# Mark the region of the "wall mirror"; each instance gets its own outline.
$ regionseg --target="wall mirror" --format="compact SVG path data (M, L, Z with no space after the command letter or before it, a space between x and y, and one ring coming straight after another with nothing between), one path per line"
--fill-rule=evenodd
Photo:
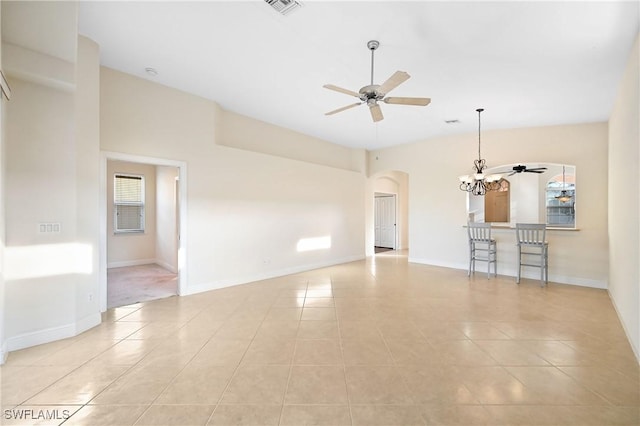
M575 228L576 220L576 169L574 165L548 163L516 163L493 167L486 170L485 174L501 174L501 189L497 191L489 191L483 196L468 195L467 208L468 220L478 222L491 222L497 225L514 226L516 222L525 223L546 223L549 227L570 228Z

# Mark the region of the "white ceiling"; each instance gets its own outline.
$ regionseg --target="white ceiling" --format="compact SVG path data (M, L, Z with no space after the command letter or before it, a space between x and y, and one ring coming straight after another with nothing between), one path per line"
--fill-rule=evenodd
M79 3L79 32L99 43L103 65L213 100L225 109L345 146L374 149L423 140L434 136L477 131L477 107L486 108L482 116L482 129L536 126L608 120L620 79L640 24L638 2L546 2L322 1L302 0L302 7L283 17L262 0L244 1L154 2L89 1ZM379 85L396 70L408 71L411 78L391 92L391 96L431 97L432 103L426 107L381 104L385 119L374 124L365 105L328 117L324 113L358 101L353 97L322 88L327 82L355 91L370 83L370 53L365 44L373 38L381 42L375 54L374 81ZM146 66L158 69L156 78L145 73ZM445 124L445 120L460 120L458 124Z

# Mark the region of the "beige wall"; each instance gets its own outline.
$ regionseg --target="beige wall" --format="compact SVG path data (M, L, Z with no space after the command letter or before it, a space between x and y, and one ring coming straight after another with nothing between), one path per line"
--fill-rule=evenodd
M5 231L5 213L6 199L4 190L5 184L5 159L4 146L6 122L5 116L6 104L5 96L0 93L0 364L3 364L6 358L7 350L5 336L5 290L4 267ZM1 23L0 25L0 72L3 72L2 63L2 38ZM1 13L2 7L0 3L0 24L1 22Z
M364 173L335 166L333 155L340 151L351 160L360 158L360 169L365 167L361 153L318 143L318 140L278 127L221 111L215 103L106 68L101 69L101 149L105 151L164 158L185 162L187 170L186 194L188 230L185 234L188 276L183 293L190 293L362 258L364 254ZM268 152L281 152L280 142L296 140L301 148L308 145L313 152L325 149L326 154L314 156L321 163L323 158L332 158L330 164L321 164L250 151L245 149L259 143ZM225 119L260 128L260 132L246 131L234 137L248 140L235 140L232 144L241 145L243 150L223 145L228 134L220 129ZM302 252L296 250L300 239L331 236L331 248Z
M99 246L99 217L98 213L99 199L99 84L99 46L85 37L77 37L77 48L75 106L75 167L76 225L76 242L90 248L90 253L87 258L86 269L92 272L78 275L75 287L76 313L76 320L86 318L96 318L98 314ZM78 327L79 331L89 326Z
M579 192L578 219L579 231L550 231L550 280L606 288L608 276L607 214L607 123L589 124L487 131L483 132L483 155L490 167L504 164L545 162L575 164L577 168L577 187ZM467 193L459 190L457 176L466 173L472 165L477 151L477 135L468 134L436 138L423 142L371 152L369 158L370 175L386 170L401 170L409 173L409 256L411 261L463 269L467 266L467 241L465 228ZM495 232L499 242L499 274L515 275L514 235L511 231Z
M222 115L220 136L217 140L219 144L236 148L278 156L348 170L362 172L365 164L363 160L364 150L355 150L321 140L313 137L289 130L280 132L280 139L275 143L264 143L263 134L273 133L273 126L267 123L227 111L222 111Z
M107 267L109 268L156 263L156 169L154 165L116 161L107 161L107 186ZM144 176L145 186L145 231L141 233L114 233L114 176L118 173Z
M640 155L639 145L640 137L639 125L640 109L639 82L640 40L636 37L618 92L609 123L609 166L608 185L610 197L609 208L609 238L610 250L609 291L636 356L640 361L640 195L638 190Z
M173 272L178 272L178 226L177 222L178 218L177 210L178 192L177 187L178 169L175 167L161 166L156 166L156 233L155 262L160 265Z
M39 58L34 62L19 62L23 50L17 45L2 54L11 64L9 78L13 95L6 112L6 284L6 336L8 349L12 350L74 335L101 322L96 293L98 289L98 122L98 47L88 40L81 38L72 47L77 50L77 62L71 66L78 69L79 76L73 80L73 90L69 90L67 77L61 85L57 79L61 76L51 72L61 60L31 50L27 56ZM60 223L60 233L39 233L39 223Z

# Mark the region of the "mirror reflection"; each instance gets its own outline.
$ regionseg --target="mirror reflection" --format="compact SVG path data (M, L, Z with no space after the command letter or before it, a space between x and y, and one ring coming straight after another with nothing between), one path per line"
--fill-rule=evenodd
M498 225L515 226L515 223L545 223L550 227L575 228L576 178L576 167L572 165L547 163L519 163L494 167L486 170L486 174L500 174L500 189L496 191L490 191L484 196L468 195L467 211L469 220L477 222L492 222Z

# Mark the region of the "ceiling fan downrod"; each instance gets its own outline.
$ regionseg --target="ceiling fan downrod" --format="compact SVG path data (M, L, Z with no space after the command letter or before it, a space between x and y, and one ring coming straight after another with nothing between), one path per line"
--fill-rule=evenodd
M379 46L379 42L376 40L372 40L367 43L367 46L371 52L371 85L374 85L374 52Z

